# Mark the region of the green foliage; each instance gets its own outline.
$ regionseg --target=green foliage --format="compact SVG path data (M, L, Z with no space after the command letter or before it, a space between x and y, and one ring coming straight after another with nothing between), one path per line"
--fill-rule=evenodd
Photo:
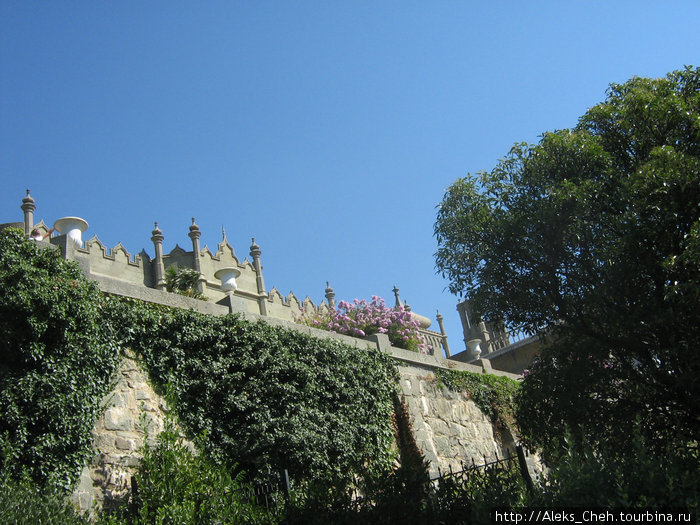
M575 506L617 508L649 508L658 509L674 507L697 511L700 500L700 454L696 446L680 449L668 447L661 456L651 451L638 430L629 437L626 454L611 453L573 439L568 434L557 441L556 446L558 453L551 463L551 468L540 484L530 504L536 506Z
M170 386L180 421L191 435L204 435L202 444L215 460L224 463L235 462L252 475L264 479L286 468L298 483L319 482L325 487L343 489L355 476L372 469L386 469L390 463L392 397L395 387L395 370L389 357L380 352L359 350L336 341L317 338L262 322L249 322L238 316L214 317L181 310L167 310L131 303L130 343L143 357L151 376L161 387Z
M438 523L491 524L490 512L495 508L518 508L526 504L528 499L525 483L520 472L516 461L509 461L505 464L496 464L481 468L472 470L462 475L453 476L442 478L434 494L437 517L431 521Z
M201 274L195 270L187 268L182 268L174 266L170 266L166 269L164 277L167 291L198 299L205 299L205 297L197 288Z
M700 319L697 308L700 291L700 68L688 68L659 79L634 78L624 84L610 86L606 101L588 110L574 129L545 133L537 146L518 145L490 172L458 180L448 190L439 208L435 231L438 240L437 267L449 278L451 291L468 296L472 307L487 320L505 320L506 324L534 330L547 326L550 342L524 382L518 426L534 445L548 447L569 428L577 429L573 437L600 444L606 441L621 443L640 418L647 446L661 449L669 441L683 446L700 434Z
M137 489L129 505L116 522L124 522L134 524L161 524L176 523L184 525L192 525L222 523L231 524L249 524L272 523L277 521L273 515L249 502L245 485L241 484L242 474L232 477L225 465L215 464L203 455L195 454L182 440L170 422L158 437L155 445L145 443L143 458L134 477Z
M90 451L92 441L91 430L98 415L99 404L109 385L109 381L117 361L118 344L109 324L104 322L104 302L95 285L87 281L76 264L62 260L57 252L25 239L21 230L7 229L0 233L0 328L0 346L3 358L0 362L0 443L3 453L3 469L19 476L25 469L32 478L42 484L56 484L66 488L71 486Z
M80 516L66 498L65 492L54 487L47 487L41 486L27 476L17 478L9 476L7 471L0 473L0 507L2 511L2 523L17 524L31 523L51 525L88 525L89 521L84 517Z
M518 382L506 377L487 374L479 374L465 371L437 369L436 374L438 380L448 388L455 391L465 391L483 413L489 416L493 422L507 428L512 428L515 423L516 397L520 386Z

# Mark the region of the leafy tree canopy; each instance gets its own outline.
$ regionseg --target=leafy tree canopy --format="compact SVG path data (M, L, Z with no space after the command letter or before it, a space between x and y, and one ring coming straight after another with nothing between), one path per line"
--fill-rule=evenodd
M545 133L537 145L519 144L491 171L457 180L447 191L438 209L435 233L438 241L437 268L449 281L451 292L468 297L472 308L487 320L500 320L535 331L547 326L551 343L524 382L521 429L541 446L568 426L586 428L587 437L600 442L614 436L624 440L636 420L652 440L672 439L684 444L700 434L700 312L700 69L689 67L660 79L634 78L623 84L611 84L605 101L587 110L575 128Z

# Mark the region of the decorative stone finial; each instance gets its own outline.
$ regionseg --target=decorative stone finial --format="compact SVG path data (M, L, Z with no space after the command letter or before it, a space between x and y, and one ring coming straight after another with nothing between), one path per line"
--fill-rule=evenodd
M34 219L33 214L36 207L33 199L30 194L30 190L28 188L26 191L26 196L23 198L21 208L24 214L24 218L25 234L28 236L33 228L33 221Z
M403 307L403 304L400 298L399 293L399 289L394 284L393 292L395 296L395 308Z
M193 216L192 220L192 224L189 228L189 233L188 235L193 241L200 238L201 234L199 227L195 222L195 218Z
M35 202L33 198L31 197L29 188L26 191L26 196L22 199L22 203L21 208L25 213L29 212L33 212L36 208Z
M267 315L267 304L266 306L267 294L265 291L265 285L262 271L263 267L260 260L261 252L260 248L255 241L255 237L251 238L250 254L253 259L253 264L256 274L256 283L259 296L258 302L261 315Z
M164 240L163 233L158 226L158 222L154 222L154 228L152 231L152 236L151 238L152 242L156 243L160 243Z
M334 307L335 305L335 295L334 291L330 286L328 280L326 283L327 286L325 290L325 296L327 300L330 307Z
M34 203L34 199L31 197L29 188L26 191L26 196L22 199L23 204L32 204Z
M440 313L438 309L437 311L436 318L438 321L439 323L442 319L443 321L443 317Z
M261 251L259 246L258 245L255 241L255 240L254 236L252 239L252 243L250 247L250 255L254 258L258 257L261 255Z
M223 243L227 242L226 233L224 225L222 225L222 243Z

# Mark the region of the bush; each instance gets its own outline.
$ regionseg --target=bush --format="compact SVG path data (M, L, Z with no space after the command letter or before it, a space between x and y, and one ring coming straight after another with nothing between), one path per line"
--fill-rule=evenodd
M3 357L0 363L0 444L4 468L17 476L26 470L29 476L41 485L55 484L65 488L71 487L90 452L92 441L91 429L98 415L100 401L108 389L110 378L117 362L118 346L116 335L105 321L104 299L95 285L87 281L77 264L61 259L58 252L34 241L27 240L21 230L5 229L0 234L0 336Z
M6 471L0 475L0 507L2 511L2 522L10 524L37 523L44 525L88 525L88 520L78 514L68 501L65 492L54 487L46 487L42 486L27 476L11 477Z
M275 515L256 506L247 489L241 482L243 474L234 477L225 466L215 464L205 456L196 454L183 442L171 422L159 436L155 445L144 444L144 455L134 479L136 488L132 495L130 505L124 509L116 523L125 522L134 524L173 523L184 525L193 525L223 523L230 524L256 524L277 522Z
M672 507L697 510L700 499L700 453L696 444L683 449L668 448L662 455L652 452L638 429L626 443L619 443L619 450L607 450L571 440L570 434L550 448L558 452L556 456L551 456L548 474L541 480L532 504L542 506L575 506L633 508L645 507L658 509Z
M380 333L387 334L392 345L400 348L427 353L428 348L418 332L419 324L411 317L411 312L402 306L394 308L387 308L383 299L374 295L371 302L356 299L351 303L344 301L340 301L337 308L333 308L321 313L315 312L309 313L302 310L302 316L298 319L300 323L333 332L359 337Z

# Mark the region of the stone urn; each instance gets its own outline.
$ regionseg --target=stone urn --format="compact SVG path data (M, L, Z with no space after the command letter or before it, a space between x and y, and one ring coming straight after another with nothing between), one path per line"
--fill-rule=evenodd
M82 238L82 233L88 228L88 224L84 219L77 217L64 217L55 221L53 228L60 234L65 235L71 239L78 248L82 248L83 243Z
M230 267L220 269L215 272L214 277L221 281L221 289L228 295L232 295L237 288L236 277L240 276L241 272L236 268Z
M474 339L467 341L468 351L474 360L479 359L482 351L480 347L481 339Z

